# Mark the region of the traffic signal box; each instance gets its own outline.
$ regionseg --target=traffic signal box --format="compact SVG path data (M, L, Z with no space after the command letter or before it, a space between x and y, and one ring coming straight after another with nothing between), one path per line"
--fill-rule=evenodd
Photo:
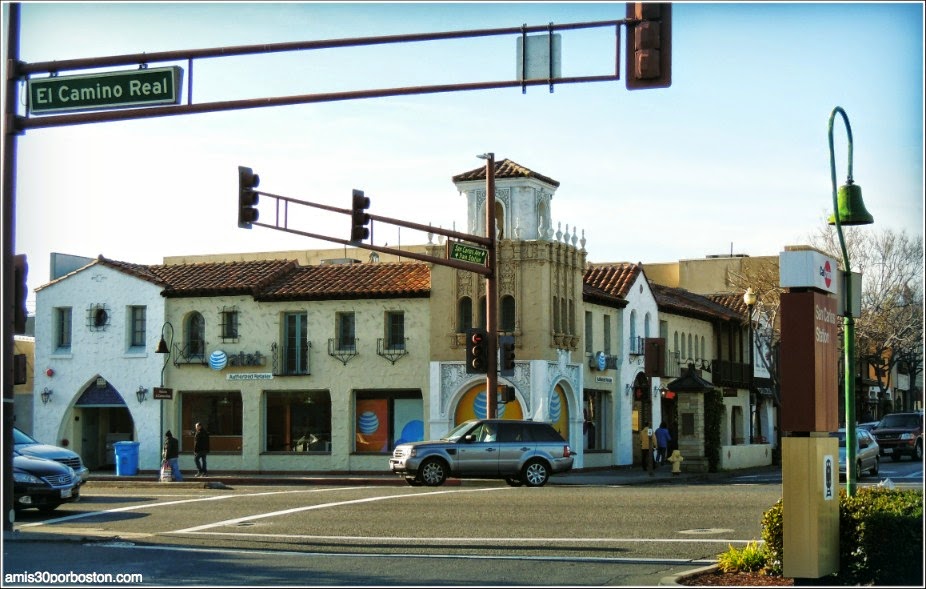
M500 375L505 376L513 376L514 372L515 358L515 349L514 336L499 336L498 340L501 357L500 368Z
M505 385L498 388L498 402L505 404L515 401L515 391L514 387Z
M670 87L671 83L671 3L626 3L626 18L641 21L627 26L625 57L626 63L625 72L626 78L625 82L627 90Z
M370 233L368 226L371 219L369 214L364 211L370 207L370 199L364 196L364 192L360 190L354 189L352 195L352 210L351 217L352 223L350 237L350 242L361 242L368 238Z
M259 216L259 211L255 208L259 200L259 196L254 189L259 185L259 177L250 167L238 166L239 182L238 228L252 229L252 223L257 221Z
M27 279L28 269L27 256L24 254L18 254L13 256L13 271L14 303L15 307L14 312L14 334L24 334L26 329L27 314L26 303L28 296L28 290Z
M472 328L467 331L466 362L466 372L470 374L486 374L488 365L487 358L487 332L483 329Z

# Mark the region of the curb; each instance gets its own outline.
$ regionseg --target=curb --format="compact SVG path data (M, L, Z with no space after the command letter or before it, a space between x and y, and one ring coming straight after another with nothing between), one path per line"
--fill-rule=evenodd
M685 584L679 582L690 577L718 570L718 565L715 564L687 571L674 575L672 575L661 578L658 584L660 586L681 586Z

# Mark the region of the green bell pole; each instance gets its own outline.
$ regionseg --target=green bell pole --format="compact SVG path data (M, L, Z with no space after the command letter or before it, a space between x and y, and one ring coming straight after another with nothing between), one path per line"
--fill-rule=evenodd
M833 202L833 214L829 219L829 224L835 225L843 257L844 313L844 375L846 454L846 491L848 496L854 496L856 489L856 446L857 442L855 406L855 365L854 320L852 313L852 298L851 267L842 227L844 225L863 225L873 223L873 216L866 210L862 199L861 188L854 184L852 176L852 156L853 150L851 129L847 115L843 109L837 106L833 110L829 118L828 132ZM840 114L845 124L848 140L848 171L846 184L837 189L833 137L833 125L836 114Z

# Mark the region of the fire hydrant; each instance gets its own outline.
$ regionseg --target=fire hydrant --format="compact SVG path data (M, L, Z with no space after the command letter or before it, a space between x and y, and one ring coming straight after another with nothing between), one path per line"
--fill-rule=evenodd
M679 475L681 471L681 463L684 459L680 453L679 449L675 449L667 460L672 463L672 475L675 476Z

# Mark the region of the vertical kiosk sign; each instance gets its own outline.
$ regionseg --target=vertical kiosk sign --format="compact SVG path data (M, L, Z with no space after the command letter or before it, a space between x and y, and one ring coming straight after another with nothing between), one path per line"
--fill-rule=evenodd
M833 458L838 456L838 440L829 434L838 429L838 328L837 314L838 266L836 261L815 250L785 251L780 256L781 285L790 289L781 296L781 395L780 420L782 432L782 497L785 513L783 520L783 574L787 577L812 579L835 573L839 571L839 536L838 465Z

